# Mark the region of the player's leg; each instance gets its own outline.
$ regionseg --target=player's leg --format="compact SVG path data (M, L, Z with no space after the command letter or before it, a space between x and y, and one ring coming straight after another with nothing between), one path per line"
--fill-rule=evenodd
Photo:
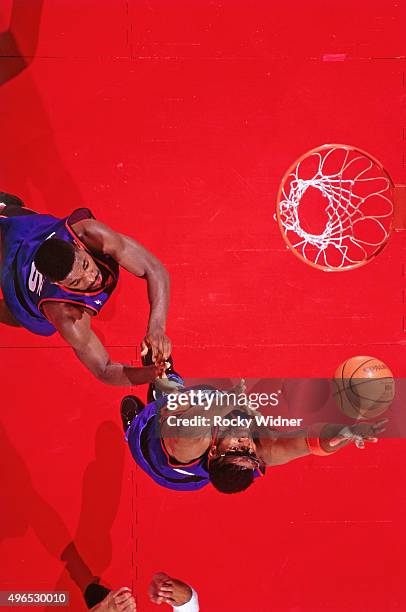
M10 326L16 327L20 327L20 325L16 319L15 319L10 311L6 305L5 300L0 298L0 323ZM0 275L1 277L2 261L2 250L1 231L0 233ZM2 209L1 197L0 198L0 216L2 216L2 210L4 210L5 206L4 204ZM0 195L1 196L1 191Z
M23 216L33 214L37 214L32 209L27 208L22 200L16 196L5 192L0 192L0 215L8 217Z
M15 319L10 311L6 305L5 301L2 299L0 299L0 323L10 326L15 327L21 327L20 323Z
M124 433L128 433L127 432L130 426L135 417L145 408L145 404L137 397L132 395L127 395L122 400L120 409L122 422Z
M0 191L0 217L12 217L32 215L37 213L27 208L22 200L17 196ZM0 298L0 323L10 326L16 327L20 327L20 325L14 317L6 305L4 300ZM0 272L1 270L1 234L0 236Z

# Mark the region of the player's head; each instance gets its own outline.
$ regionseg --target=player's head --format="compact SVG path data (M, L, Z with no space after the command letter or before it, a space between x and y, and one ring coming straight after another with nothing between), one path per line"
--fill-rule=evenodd
M246 431L242 433L233 432L228 435L223 435L215 440L209 452L208 459L208 468L210 480L214 487L221 492L230 494L244 491L254 482L254 474L256 470L264 471L264 465L257 456L256 451L256 446L249 432Z
M39 272L52 282L56 282L66 288L78 291L94 291L101 287L102 281L102 275L92 256L83 248L66 241L54 238L50 238L43 243L39 248L35 256L35 265Z

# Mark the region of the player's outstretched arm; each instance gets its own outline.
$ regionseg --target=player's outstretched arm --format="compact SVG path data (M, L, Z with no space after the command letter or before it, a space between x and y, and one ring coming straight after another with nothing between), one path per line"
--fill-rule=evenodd
M130 386L153 382L164 370L164 364L141 367L135 367L124 364L112 362L106 349L91 328L91 315L76 306L72 306L68 304L50 302L43 305L43 311L48 320L54 325L65 340L73 349L79 359L83 364L97 379L106 384L118 386Z
M142 344L142 350L146 353L148 348L152 348L154 362L158 358L167 359L171 352L171 342L165 333L169 299L169 292L170 284L168 272L159 260L134 239L118 233L102 223L93 219L87 219L77 223L73 227L87 248L109 255L126 270L138 277L144 278L147 282L148 297L150 305L150 314L146 334Z
M364 422L349 426L338 424L320 423L312 426L307 430L297 431L291 434L278 437L276 432L263 431L259 434L258 451L265 463L271 466L283 464L306 455L313 454L321 456L331 454L351 443L355 444L359 448L365 448L365 442L377 443L377 434L385 430L387 419L382 419L373 423Z

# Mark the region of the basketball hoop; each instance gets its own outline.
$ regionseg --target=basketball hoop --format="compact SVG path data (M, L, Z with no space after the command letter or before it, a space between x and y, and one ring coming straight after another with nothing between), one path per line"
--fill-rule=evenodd
M348 145L332 144L318 147L301 156L287 171L281 183L277 197L276 216L282 236L290 250L300 259L315 268L326 271L342 271L361 267L378 255L386 245L393 230L405 229L406 214L400 203L406 201L406 186L395 186L390 176L379 161L364 151Z

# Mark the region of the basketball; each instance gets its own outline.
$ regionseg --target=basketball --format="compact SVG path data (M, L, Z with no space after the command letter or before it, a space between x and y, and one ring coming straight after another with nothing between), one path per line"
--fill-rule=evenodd
M395 391L395 383L392 372L385 363L376 358L368 356L356 356L348 359L336 369L334 381L336 387L334 397L340 409L346 415L357 420L374 418L384 413L393 402Z

